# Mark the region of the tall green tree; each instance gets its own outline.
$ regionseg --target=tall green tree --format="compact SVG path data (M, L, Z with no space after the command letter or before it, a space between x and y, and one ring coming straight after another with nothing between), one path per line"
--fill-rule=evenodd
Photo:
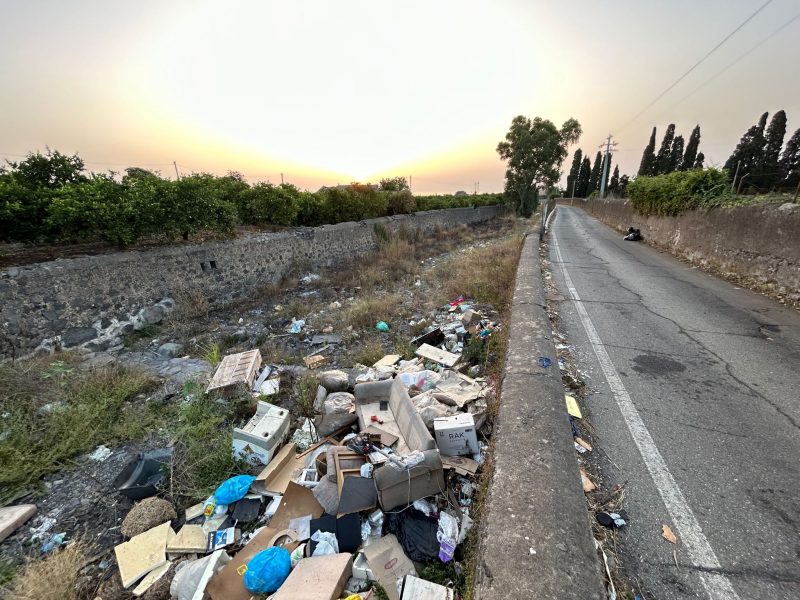
M379 191L401 191L410 189L407 179L402 176L397 176L399 177L381 179L379 183Z
M57 150L53 151L48 147L44 155L39 152L29 153L23 161L17 162L8 162L11 172L20 184L32 188L36 187L57 188L70 183L79 183L89 180L83 172L85 166L83 160L76 154L70 156L63 154Z
M554 186L561 177L560 168L567 154L567 147L578 140L582 131L577 119L568 119L559 130L551 121L537 117L532 120L521 115L514 118L504 140L498 144L497 151L501 159L507 162L505 189L508 194L515 198L518 215L525 217L531 216L538 206L538 188Z
M600 151L598 151L595 158L591 171L588 186L587 195L599 189L602 165L602 156Z
M681 164L683 158L684 144L684 140L683 136L679 135L674 138L670 155L669 168L667 172L672 172L678 170Z
M752 126L747 130L734 150L724 165L730 177L734 177L738 168L740 178L746 175L753 177L757 175L763 162L764 148L766 141L764 135L768 113L764 112L760 118L758 124Z
M624 198L626 196L628 185L630 180L628 175L622 175L620 178L619 195Z
M663 174L669 172L672 159L672 147L675 131L675 124L669 124L661 143L659 151L656 157L655 174Z
M640 162L640 166L638 171L638 175L643 176L647 176L655 174L656 157L655 153L656 135L656 127L653 128L648 144L645 148Z
M696 159L699 148L700 136L701 138L699 123L693 130L688 140L680 166L680 170L688 170L694 168L694 164Z
M796 187L800 178L800 129L797 129L787 142L779 163L783 176L782 186L787 186Z
M694 164L692 168L695 169L703 169L704 167L704 161L705 157L703 152L699 152L696 157Z
M608 188L609 192L614 195L619 195L619 185L620 183L619 168L616 164L609 183Z
M567 178L567 187L566 194L570 195L574 194L580 170L582 159L582 151L579 147L573 155L573 159L569 174Z
M587 197L589 193L589 186L590 176L592 168L590 159L588 157L584 157L580 168L576 190L576 197L583 198Z
M779 110L773 116L768 126L765 131L765 142L759 172L756 178L755 185L764 189L770 189L780 184L783 178L783 175L779 166L779 159L786 131L786 126L787 120L785 111Z

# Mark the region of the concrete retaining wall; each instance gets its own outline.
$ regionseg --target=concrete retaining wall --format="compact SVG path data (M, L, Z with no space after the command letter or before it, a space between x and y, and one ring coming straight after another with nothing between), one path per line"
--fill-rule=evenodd
M476 597L482 599L600 600L605 598L599 561L591 534L588 511L582 488L549 319L546 311L538 247L538 235L532 234L527 237L519 263L513 300L508 351L499 412L493 437L495 444L492 462L494 471L486 502L487 512L482 527L476 582ZM539 368L537 360L541 355L551 359L551 367Z
M575 206L583 206L591 215L622 232L632 225L640 229L646 241L702 266L743 277L760 286L765 286L795 303L800 302L800 205L773 203L690 211L675 217L650 216L645 217L636 213L628 200L593 199L588 201L574 200Z
M222 304L244 297L262 285L278 280L291 269L299 265L311 269L345 262L377 248L375 228L379 225L391 230L406 228L426 231L486 221L506 212L502 205L421 212L407 215L250 236L234 240L190 246L177 246L59 260L13 268L0 272L0 358L26 355L37 349L45 351L57 346L84 346L91 350L100 350L114 344L119 335L158 321L175 306L173 298L179 299L178 288L202 295L212 304Z

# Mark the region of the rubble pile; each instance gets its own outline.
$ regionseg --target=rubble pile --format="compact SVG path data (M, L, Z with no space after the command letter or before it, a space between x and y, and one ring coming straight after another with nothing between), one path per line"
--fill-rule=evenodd
M281 386L281 370L263 363L259 349L225 356L206 389L222 398L245 389L253 396L253 415L245 424L232 430L232 453L250 469L225 481L203 502L118 544L114 550L123 587L139 596L167 576L171 597L180 600L246 600L254 596L281 599L355 599L375 597L379 586L391 600L418 598L454 599L453 583L447 586L419 577L426 564L457 565L461 558L460 547L472 526L473 501L487 446L487 396L493 392L466 349L478 346L501 327L461 297L432 314L429 323L414 323L422 333L411 341L415 356L389 355L354 372L314 370L314 360L305 363L317 381L313 418L293 416L288 410L273 403ZM144 478L153 477L152 470L141 468ZM136 474L135 465L126 470Z

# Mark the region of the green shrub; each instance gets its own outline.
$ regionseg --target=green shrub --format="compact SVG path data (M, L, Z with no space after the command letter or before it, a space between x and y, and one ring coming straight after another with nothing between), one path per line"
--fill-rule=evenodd
M387 209L388 215L410 214L417 210L417 203L412 193L408 190L404 190L402 191L394 191L386 193L387 203Z
M296 222L299 210L299 190L291 184L284 184L277 186L267 183L259 183L242 192L242 205L244 209L244 222L261 225L268 224L287 226L292 225Z
M636 211L644 215L676 215L688 210L704 206L711 206L721 198L730 194L727 171L718 169L695 169L686 171L679 171L657 176L640 176L629 183L627 192Z

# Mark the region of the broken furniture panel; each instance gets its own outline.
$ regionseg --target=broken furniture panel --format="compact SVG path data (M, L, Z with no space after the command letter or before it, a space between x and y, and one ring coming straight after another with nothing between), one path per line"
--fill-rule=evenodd
M168 521L160 525L134 537L130 540L114 547L115 554L120 571L123 587L128 588L150 572L167 562L166 553L167 543L174 534L170 526L170 522Z
M427 344L423 344L416 350L415 354L421 357L441 364L447 367L453 367L458 361L461 355L448 352Z

